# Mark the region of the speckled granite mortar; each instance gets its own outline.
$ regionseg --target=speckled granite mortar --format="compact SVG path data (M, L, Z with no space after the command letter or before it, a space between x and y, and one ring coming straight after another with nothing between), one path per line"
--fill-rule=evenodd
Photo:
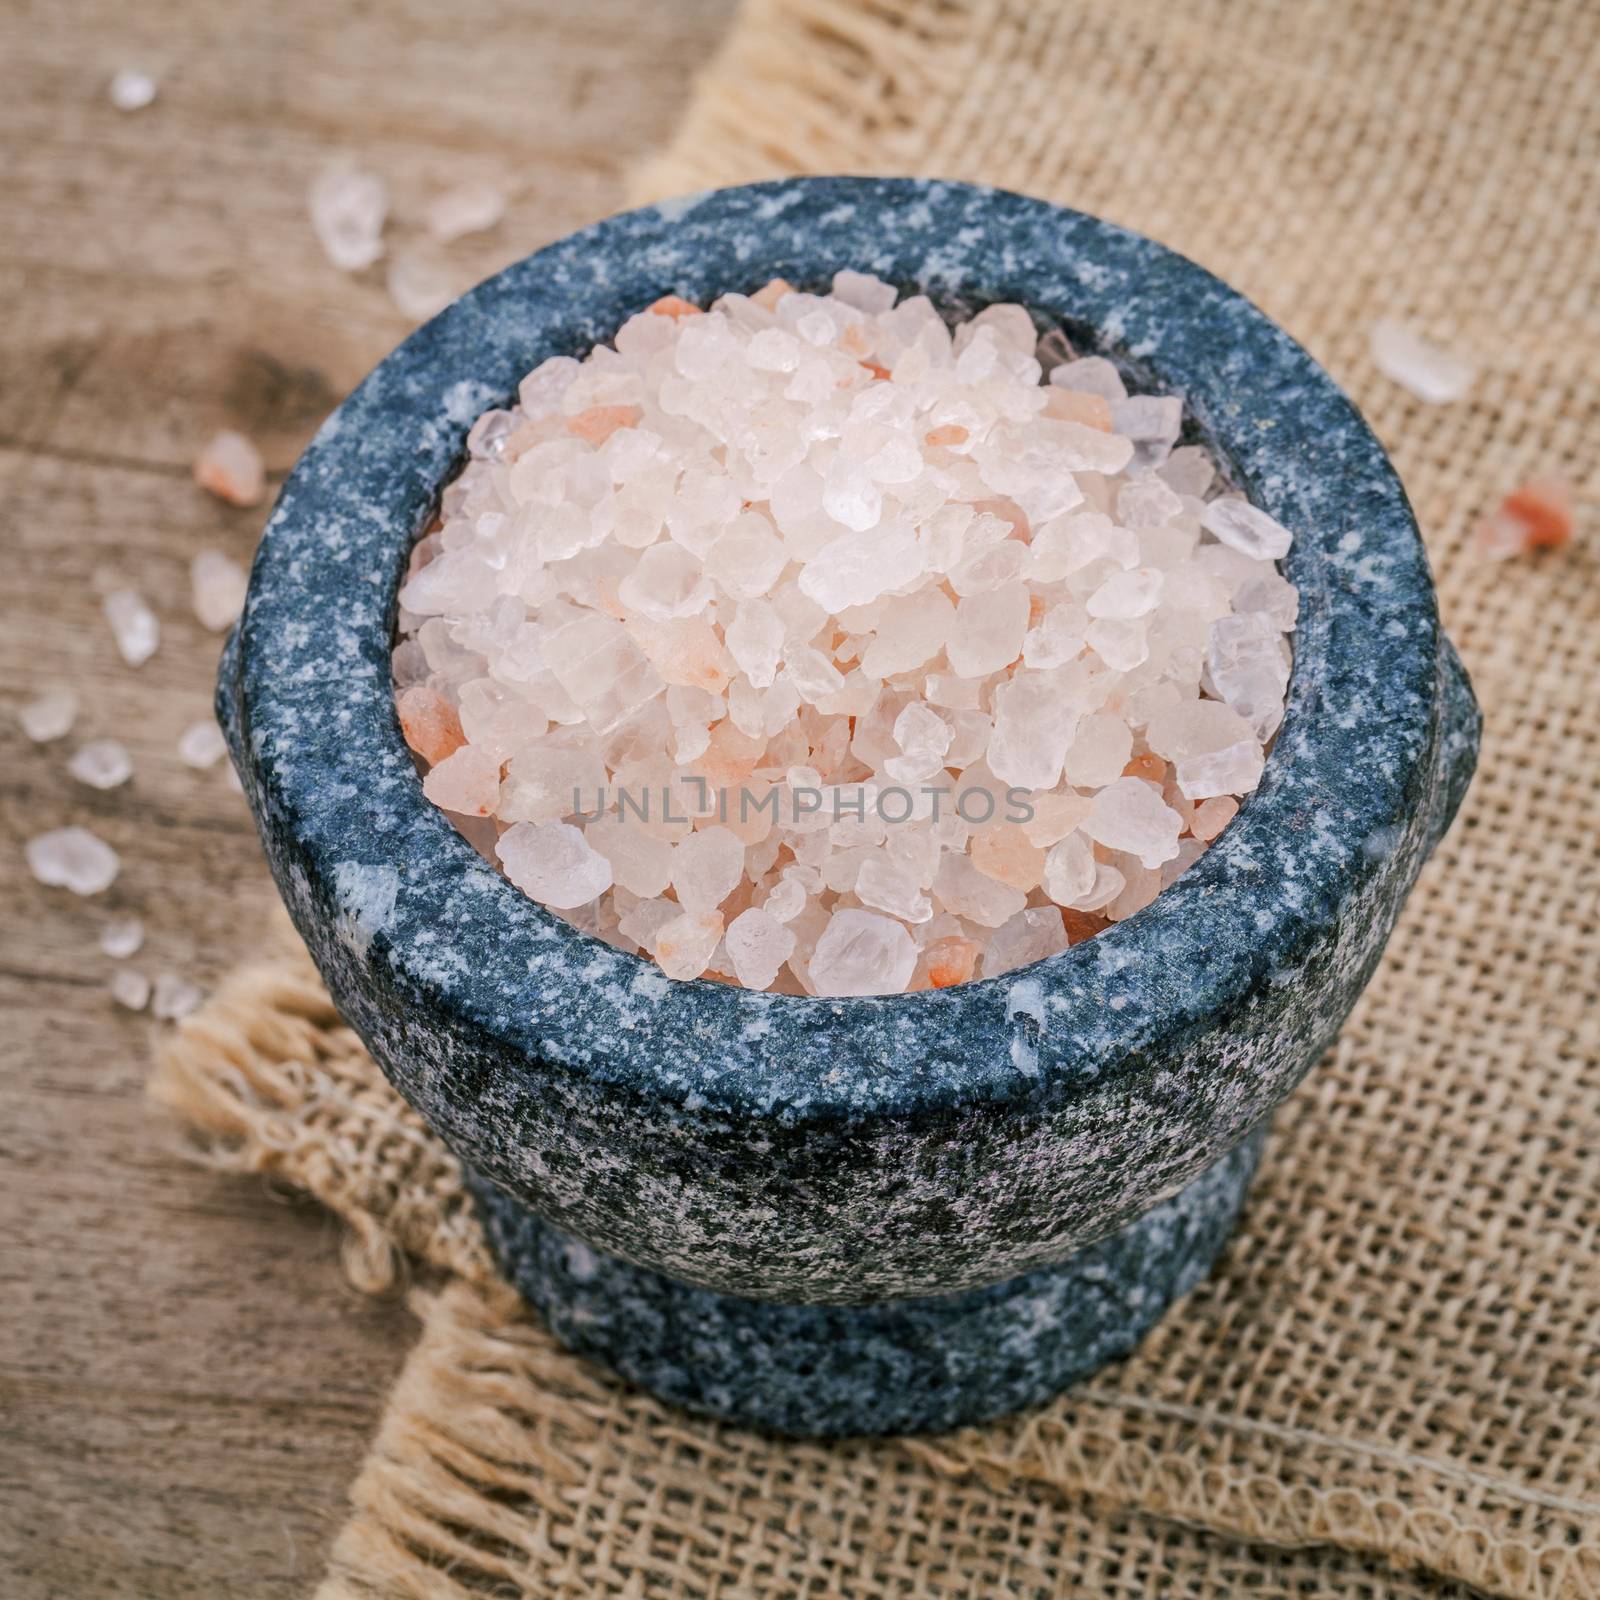
M1468 685L1438 623L1431 578L1404 491L1360 415L1304 352L1248 303L1183 257L1098 220L1005 192L922 181L808 179L722 191L625 215L559 242L483 284L400 346L329 420L290 478L265 532L244 614L223 661L218 707L279 887L339 1006L387 1074L469 1167L501 1264L566 1340L685 1404L806 1433L941 1427L1029 1403L1123 1350L1210 1265L1240 1203L1265 1120L1326 1047L1369 977L1420 866L1454 813L1474 765L1480 721ZM459 460L469 423L547 355L582 352L664 291L701 301L778 276L818 288L846 264L966 307L1015 298L1064 323L1080 345L1115 356L1139 385L1179 394L1236 483L1298 534L1287 568L1303 597L1289 712L1261 786L1213 848L1150 907L1106 934L1029 969L937 993L834 1002L666 980L652 965L579 934L492 872L424 798L394 715L388 664L397 586L409 547Z

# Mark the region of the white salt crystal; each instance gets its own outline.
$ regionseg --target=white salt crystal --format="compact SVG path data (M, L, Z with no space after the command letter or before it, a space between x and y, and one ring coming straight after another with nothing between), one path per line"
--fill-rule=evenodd
M200 486L228 504L246 508L260 504L266 493L265 466L259 450L249 438L237 431L224 429L217 432L210 438L193 463L193 476Z
M431 768L424 778L424 792L428 799L443 809L467 816L489 816L499 799L501 762L496 757L467 743Z
M835 273L832 282L832 292L834 297L845 304L873 314L888 311L895 303L897 292L893 286L874 276L849 269L842 269Z
M1287 554L1292 544L1292 535L1269 515L1241 498L1228 496L1210 502L1202 513L1201 526L1226 545L1254 559L1277 560Z
M223 631L232 626L242 611L249 578L241 564L221 552L207 549L195 555L190 565L191 585L194 611L202 626L212 631Z
M1107 712L1087 715L1078 725L1071 744L1066 751L1064 765L1067 781L1077 789L1100 788L1113 782L1120 777L1132 754L1132 735L1127 724L1120 716Z
M723 936L724 926L722 917L715 910L699 913L683 912L660 926L648 947L666 975L679 980L699 977L708 967Z
M500 221L506 211L506 197L501 190L486 182L467 182L439 193L423 209L423 223L432 237L444 244L464 236L489 230Z
M175 974L161 973L156 977L151 1005L152 1013L162 1020L180 1020L195 1011L203 1001L203 993L197 985Z
M1127 389L1115 365L1104 358L1091 356L1068 361L1054 368L1049 375L1049 381L1054 386L1073 391L1096 395L1113 404L1127 399Z
M750 908L741 913L730 922L723 937L724 945L738 981L747 988L764 990L770 987L796 945L795 932L764 909Z
M863 904L915 925L928 922L933 914L932 904L912 870L883 855L873 855L861 863L855 879L854 891Z
M99 946L103 953L114 959L126 959L137 953L144 943L145 933L141 920L133 915L112 920L102 928L99 938Z
M139 667L155 653L160 641L160 625L153 611L137 592L129 588L117 588L105 595L102 601L102 610L112 630L119 651L128 666Z
M916 948L905 926L891 918L862 910L848 908L835 911L818 941L808 966L811 983L818 996L839 997L903 993L916 966Z
M1149 567L1140 567L1111 575L1084 603L1089 617L1129 619L1145 616L1156 608L1162 591L1163 572Z
M329 259L340 270L355 273L371 265L383 255L382 233L388 210L387 186L381 178L344 160L328 165L310 185L308 200L312 228Z
M98 789L110 789L121 785L131 777L133 770L131 759L126 749L120 742L110 739L103 739L88 742L76 751L68 764L69 773L79 781Z
M1051 847L1046 856L1043 883L1046 893L1059 905L1075 908L1080 907L1095 885L1097 864L1089 838L1081 832L1072 832Z
M1385 375L1425 402L1444 404L1461 399L1468 393L1476 377L1476 370L1470 362L1423 338L1408 324L1393 318L1383 318L1373 325L1369 339L1373 361Z
M151 993L150 980L142 974L132 969L122 968L113 973L109 986L113 1000L119 1005L131 1011L138 1012L143 1010L149 1001Z
M1156 867L1175 856L1183 820L1163 802L1159 793L1148 783L1133 777L1122 777L1101 789L1094 797L1082 830L1089 838L1113 850L1125 851L1135 856L1148 868Z
M1052 907L1026 908L1008 920L990 936L983 955L982 977L989 978L1030 965L1068 948L1068 940L1060 912Z
M154 77L143 71L132 68L123 68L115 72L108 85L107 93L112 107L127 114L152 105L157 96L158 86Z
M31 741L39 743L50 742L65 736L72 727L77 715L79 702L76 693L67 689L53 689L22 706L19 711L19 721L25 734Z
M419 321L430 319L448 306L455 297L450 275L442 265L415 251L403 250L394 254L388 262L385 275L386 288L395 306L408 318Z
M692 913L711 912L729 895L742 877L744 868L744 846L727 826L715 825L693 833L675 848L671 881L680 904Z
M180 736L177 747L179 757L187 765L202 771L213 766L226 754L226 744L220 729L214 720L207 718L189 724Z
M84 897L101 893L114 882L120 869L120 859L113 849L89 830L79 826L68 826L40 835L26 842L25 855L31 873L41 884L65 888Z
M578 828L562 821L537 824L517 823L500 836L497 852L508 878L532 897L558 910L572 909L593 900L613 883L612 869L606 859L591 848Z

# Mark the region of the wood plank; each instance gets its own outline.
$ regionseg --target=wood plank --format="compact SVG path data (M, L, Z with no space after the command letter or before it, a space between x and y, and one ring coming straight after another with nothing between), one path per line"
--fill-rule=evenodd
M484 0L443 8L405 2L335 13L304 0L264 7L87 1L70 9L22 2L0 16L0 287L11 313L0 327L0 786L0 1002L5 1018L0 1111L0 1562L6 1596L285 1596L309 1593L413 1324L400 1298L370 1301L343 1284L335 1225L317 1209L260 1185L195 1169L142 1091L153 1024L112 1007L96 930L120 911L143 916L149 941L133 964L211 981L251 950L275 903L246 810L220 772L194 773L174 755L181 729L206 713L219 641L189 615L186 566L202 547L248 556L263 515L219 506L190 483L187 464L210 431L225 424L251 432L281 476L332 404L408 330L374 270L351 279L325 262L305 221L305 188L323 161L346 151L385 174L393 193L395 246L416 243L421 202L468 172L504 184L512 203L503 225L440 252L461 286L620 204L623 167L666 134L697 68L726 26L734 1ZM110 894L88 902L36 885L22 866L23 840L69 820L91 826L123 854L123 872ZM121 664L99 611L97 586L115 576L159 601L162 649L137 672ZM85 706L68 740L35 748L18 731L13 707L57 681L77 687ZM123 739L137 769L128 787L99 794L66 776L70 750L99 735ZM122 64L146 64L162 79L157 104L130 117L108 107L103 83Z

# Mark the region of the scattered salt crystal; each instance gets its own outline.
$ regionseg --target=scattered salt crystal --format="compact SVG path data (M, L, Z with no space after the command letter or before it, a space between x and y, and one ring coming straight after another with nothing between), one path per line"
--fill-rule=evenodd
M99 939L100 950L112 959L126 959L137 953L144 943L145 933L141 920L133 915L112 920L102 928Z
M226 754L226 743L220 729L214 720L206 718L188 725L180 736L177 747L179 757L187 765L202 771L213 766Z
M161 972L155 980L151 1005L152 1012L158 1019L175 1021L180 1020L195 1011L203 1001L203 993L197 985L175 974Z
M72 727L78 713L78 697L73 691L66 689L54 689L21 706L19 713L19 721L26 736L33 742L40 743L50 742L65 736Z
M828 296L777 284L702 309L670 292L623 323L613 347L545 361L521 382L517 404L484 412L403 585L393 671L398 719L429 796L510 879L584 931L654 959L666 974L833 997L937 988L1029 965L1134 914L1193 862L1260 778L1265 748L1282 718L1298 596L1272 564L1290 545L1287 531L1236 495L1217 500L1212 459L1198 445L1178 447L1184 408L1174 396L1129 395L1118 369L1001 302L951 331L926 299L845 268Z
M1558 548L1570 541L1574 528L1572 486L1564 479L1547 476L1528 480L1505 498L1495 510L1484 517L1477 528L1477 548L1490 559L1502 560L1543 548Z
M26 842L25 855L30 871L38 881L48 886L66 888L79 895L89 896L103 892L114 882L120 869L120 858L112 848L90 831L80 826L69 826L40 835Z
M389 260L385 276L387 290L396 307L407 317L419 321L431 319L452 302L454 295L451 279L443 267L414 251L399 251Z
M150 1000L151 984L147 977L133 969L121 968L113 974L109 986L113 1000L119 1005L133 1012L142 1011Z
M106 594L102 601L102 610L112 630L119 651L128 666L138 667L150 658L159 646L160 626L157 618L141 595L129 588L117 588Z
M157 96L158 84L152 75L134 68L118 69L110 80L107 91L110 102L115 109L125 113L141 110L153 103Z
M1385 375L1425 402L1443 404L1459 400L1469 391L1476 376L1475 368L1468 361L1425 339L1408 324L1392 317L1379 320L1371 329L1370 346L1373 361Z
M464 236L489 230L500 221L506 211L506 198L503 192L492 185L481 182L468 182L441 192L428 203L423 212L424 224L432 237L444 244Z
M383 253L382 233L388 210L387 186L380 177L341 160L326 167L310 185L308 200L312 228L332 264L346 272L359 272L377 261Z
M110 789L120 786L132 776L133 768L131 759L126 749L120 742L110 739L89 741L76 751L68 764L69 773L79 781L98 789Z
M262 503L266 489L265 468L260 452L251 440L235 430L219 430L207 443L193 464L193 475L199 485L226 503L240 507L251 507Z
M190 565L191 585L194 611L202 626L212 631L222 631L232 626L241 613L248 584L248 577L242 565L219 551L207 550L194 555Z

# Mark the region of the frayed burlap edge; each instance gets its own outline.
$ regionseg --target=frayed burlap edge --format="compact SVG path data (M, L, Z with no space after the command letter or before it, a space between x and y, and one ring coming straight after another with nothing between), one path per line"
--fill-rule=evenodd
M815 1458L828 1447L783 1444L680 1415L596 1372L555 1345L494 1276L454 1160L383 1080L353 1032L343 1025L303 950L235 972L211 1001L162 1043L149 1092L182 1119L203 1160L222 1170L268 1174L313 1195L351 1225L343 1261L353 1284L370 1293L392 1288L404 1255L458 1275L471 1287L414 1300L427 1328L424 1356L408 1367L388 1405L383 1434L352 1493L359 1515L340 1545L347 1574L387 1572L401 1594L405 1562L453 1563L504 1543L520 1516L454 1483L464 1460L496 1462L488 1488L534 1496L524 1455L541 1436L565 1430L602 1402L613 1432L630 1416L647 1432L735 1447L741 1470L761 1476L794 1450ZM1498 1593L1544 1597L1596 1593L1600 1546L1562 1548L1499 1535L1490 1519L1470 1523L1446 1509L1449 1496L1430 1492L1432 1478L1464 1474L1456 1465L1195 1407L1149 1406L1153 1416L1210 1433L1238 1430L1270 1440L1282 1461L1302 1450L1323 1461L1334 1482L1321 1486L1263 1470L1231 1470L1126 1436L1126 1422L1146 1407L1139 1396L1095 1382L1025 1416L936 1438L876 1441L843 1447L839 1472L864 1450L903 1456L942 1478L975 1481L999 1497L1031 1485L1057 1495L1171 1521L1256 1545L1340 1548ZM493 1384L467 1408L474 1425L451 1441L416 1418L435 1409L434 1390L490 1336L506 1341L539 1381L500 1410ZM1484 1474L1476 1486L1496 1497L1547 1499ZM1372 1455L1385 1456L1392 1487L1374 1485L1367 1470ZM1548 1508L1593 1517L1600 1507L1558 1504Z

